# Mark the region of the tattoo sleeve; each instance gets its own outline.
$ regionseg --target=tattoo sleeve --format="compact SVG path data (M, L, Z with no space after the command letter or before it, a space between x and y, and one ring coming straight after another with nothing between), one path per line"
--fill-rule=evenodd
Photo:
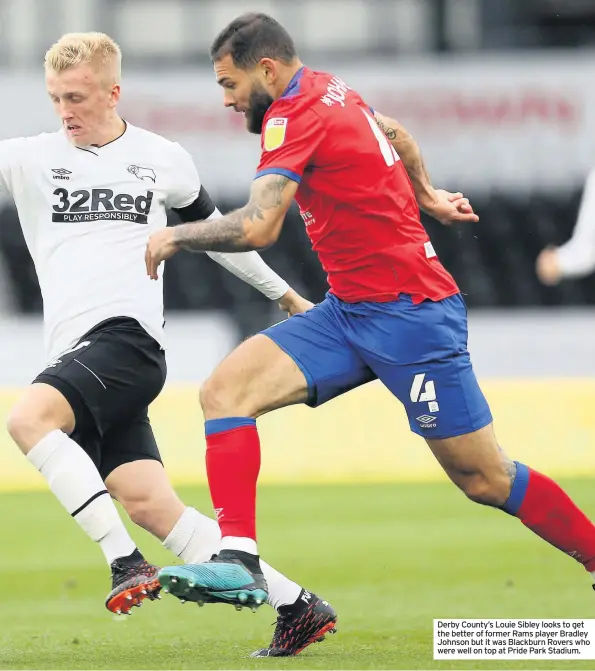
M430 178L425 166L419 147L412 136L408 133L406 129L395 121L376 113L375 118L378 125L399 155L412 182L419 203L423 204L425 199L432 196L433 191Z
M249 201L246 205L219 218L179 225L174 228L174 239L183 250L194 251L243 252L264 248L273 242L278 234L285 214L295 191L289 196L286 192L289 182L297 186L293 181L282 175L272 174L259 178L253 182Z
M513 484L516 476L516 463L509 458L504 451L499 445L498 447L499 451L502 457L504 466L507 474L509 478L511 485Z

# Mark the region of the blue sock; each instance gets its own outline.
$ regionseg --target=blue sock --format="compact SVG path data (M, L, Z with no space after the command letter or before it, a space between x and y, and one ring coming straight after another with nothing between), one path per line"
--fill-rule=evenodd
M249 417L228 417L219 419L205 420L205 435L207 436L232 430L237 428L256 425L256 419Z
M529 470L527 466L519 462L515 461L516 467L516 474L512 486L510 494L507 500L501 508L505 512L511 515L515 516L521 505L525 497L527 491L529 480Z

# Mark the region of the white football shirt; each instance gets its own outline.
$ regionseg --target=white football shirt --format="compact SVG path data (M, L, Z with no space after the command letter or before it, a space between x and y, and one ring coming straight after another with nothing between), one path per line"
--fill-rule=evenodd
M161 345L163 336L163 280L151 281L146 273L144 255L149 236L167 225L166 207L184 208L196 199L200 190L200 180L191 157L180 145L150 132L128 124L123 136L101 147L78 148L71 144L62 131L0 142L0 189L13 196L27 245L35 265L43 298L46 354L51 359L69 348L89 330L105 319L120 316L135 318Z

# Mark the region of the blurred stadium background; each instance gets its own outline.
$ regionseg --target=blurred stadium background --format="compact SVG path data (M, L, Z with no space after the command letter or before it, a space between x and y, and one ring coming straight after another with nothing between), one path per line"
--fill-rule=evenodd
M269 11L292 31L302 58L310 67L332 71L362 93L373 107L400 120L417 138L436 186L464 191L481 217L479 225L449 228L424 220L439 255L458 281L470 308L470 345L476 369L492 405L501 442L511 455L557 477L591 516L595 516L595 493L586 476L595 476L595 277L544 288L535 277L534 262L541 248L567 240L574 225L585 178L595 161L595 1L585 0L0 0L0 139L54 130L58 126L45 92L42 67L43 52L65 31L101 30L116 38L124 51L123 117L181 143L193 154L205 185L224 212L244 203L259 154L258 139L245 133L242 117L224 109L207 54L213 36L239 12ZM307 656L300 668L431 668L431 617L581 617L592 611L590 591L578 567L497 513L471 506L447 483L418 482L445 479L422 442L410 434L401 408L374 383L320 409L290 408L262 419L263 451L261 514L263 555L333 601L343 616L342 637ZM228 622L226 608L198 621L171 601L137 614L145 641L139 650L134 628L106 630L100 599L108 577L100 556L46 492L0 494L6 553L0 560L4 609L0 617L0 666L12 668L235 668L242 656L268 634L261 617ZM169 372L167 388L152 408L152 418L169 472L187 500L206 512L211 508L204 485L202 425L195 391L219 360L242 339L281 318L275 306L202 255L180 254L169 263L165 277ZM41 299L34 269L11 201L0 203L0 411L5 415L21 389L42 368ZM279 242L263 256L297 289L316 301L326 293L325 277L309 247L299 215L290 213ZM48 489L0 428L0 489ZM134 535L158 562L168 560L159 546L137 530ZM353 582L364 566L365 581ZM51 625L53 634L33 634Z

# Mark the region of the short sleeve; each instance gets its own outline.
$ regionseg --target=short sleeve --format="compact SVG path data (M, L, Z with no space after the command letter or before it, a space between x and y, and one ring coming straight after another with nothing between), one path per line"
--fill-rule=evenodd
M19 178L21 172L20 167L22 163L26 147L27 138L16 138L7 140L0 141L0 192L11 195L15 188L16 182Z
M171 186L168 195L166 203L168 207L178 209L183 208L191 204L198 198L201 187L201 181L193 159L189 153L178 143L174 143L174 149L172 163Z
M261 159L254 178L269 174L281 174L299 183L306 167L310 162L324 135L324 131L320 117L310 109L304 112L288 117L271 117L266 120L262 135L262 150Z

